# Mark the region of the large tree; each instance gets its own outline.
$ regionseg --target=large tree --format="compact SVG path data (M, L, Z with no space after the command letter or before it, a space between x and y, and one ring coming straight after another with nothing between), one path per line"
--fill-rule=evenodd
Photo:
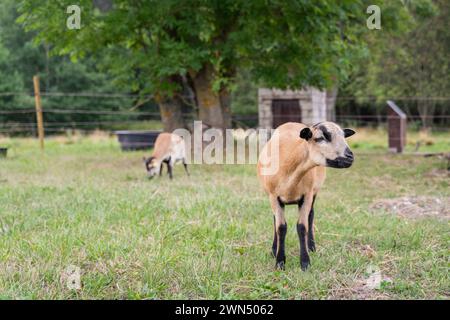
M82 57L87 53L101 53L105 58L107 68L128 81L140 92L153 94L160 105L161 115L167 131L183 125L181 107L187 87L193 88L199 118L212 126L222 128L230 126L230 93L235 86L236 70L240 67L248 69L252 77L269 86L298 88L310 85L324 87L346 75L351 65L350 60L357 50L361 48L357 30L365 27L367 1L335 1L319 0L313 1L283 0L259 1L237 0L166 0L131 1L115 0L110 10L103 12L96 9L91 0L80 0L81 12L81 30L70 30L66 28L67 8L73 1L24 0L21 5L21 22L29 28L40 31L38 40L52 44L53 51L62 54L69 54L75 59Z

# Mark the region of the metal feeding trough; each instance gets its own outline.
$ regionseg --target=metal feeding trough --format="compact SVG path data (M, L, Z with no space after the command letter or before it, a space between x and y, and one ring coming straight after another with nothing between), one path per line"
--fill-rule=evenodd
M0 158L6 158L7 154L7 152L8 148L0 147Z
M156 130L152 130L148 131L116 131L115 133L117 137L123 151L140 150L145 149L149 149L153 147L157 137L161 132Z

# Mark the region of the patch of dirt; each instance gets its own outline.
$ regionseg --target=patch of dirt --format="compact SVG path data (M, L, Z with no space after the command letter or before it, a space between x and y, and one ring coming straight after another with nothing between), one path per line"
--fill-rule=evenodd
M424 174L425 177L430 178L439 178L437 179L444 178L450 178L450 170L435 168Z
M427 196L421 196L419 197L404 197L389 199L384 199L376 201L371 205L371 209L382 210L395 214L404 218L421 218L430 217L444 219L450 219L450 197L443 198Z
M353 279L349 284L335 288L330 290L330 294L328 299L339 300L381 300L392 299L385 291L381 290L382 284L392 283L392 279L384 275L377 266L369 265L365 273L362 275ZM351 250L356 251L370 259L378 255L376 251L368 244L364 244L357 240L355 240L348 244L348 249Z
M351 250L359 252L360 254L370 258L376 257L377 253L370 245L361 243L359 240L357 240L350 242L347 246L348 250Z
M416 157L406 156L401 154L397 154L393 153L394 154L388 154L384 156L381 156L379 159L382 163L388 166L393 166L391 165L400 166L406 166L404 165L412 166L416 166L422 163L423 161L422 157Z
M341 299L345 300L349 299L366 300L382 300L391 299L392 297L383 289L392 285L393 281L390 277L386 276L376 265L369 265L364 274L356 278L347 286L332 289L329 299Z
M391 186L395 186L398 184L395 181L391 176L386 174L387 175L377 176L371 176L363 177L364 181L367 185L371 185L375 187L376 188L384 188L388 185Z
M342 288L333 290L333 294L328 298L334 300L385 300L392 299L388 294L382 291L373 288L369 285L367 285L367 279L359 279L351 286L346 288ZM391 279L387 278L383 278L383 281L391 282Z

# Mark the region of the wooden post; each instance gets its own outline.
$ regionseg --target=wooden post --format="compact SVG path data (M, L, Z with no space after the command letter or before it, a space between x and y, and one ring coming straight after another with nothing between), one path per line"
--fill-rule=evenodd
M37 121L38 130L38 134L40 145L41 150L44 150L44 131L43 118L41 100L40 93L40 89L39 78L37 75L33 77L34 90L35 102Z
M387 101L388 108L387 112L388 122L388 135L389 151L393 152L402 153L404 148L406 144L406 114L392 101Z

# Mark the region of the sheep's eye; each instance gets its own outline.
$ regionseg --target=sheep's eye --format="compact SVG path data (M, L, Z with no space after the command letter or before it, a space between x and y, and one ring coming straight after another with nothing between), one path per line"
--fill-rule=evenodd
M320 142L324 141L326 139L323 137L318 138L314 139L314 141L319 143Z

